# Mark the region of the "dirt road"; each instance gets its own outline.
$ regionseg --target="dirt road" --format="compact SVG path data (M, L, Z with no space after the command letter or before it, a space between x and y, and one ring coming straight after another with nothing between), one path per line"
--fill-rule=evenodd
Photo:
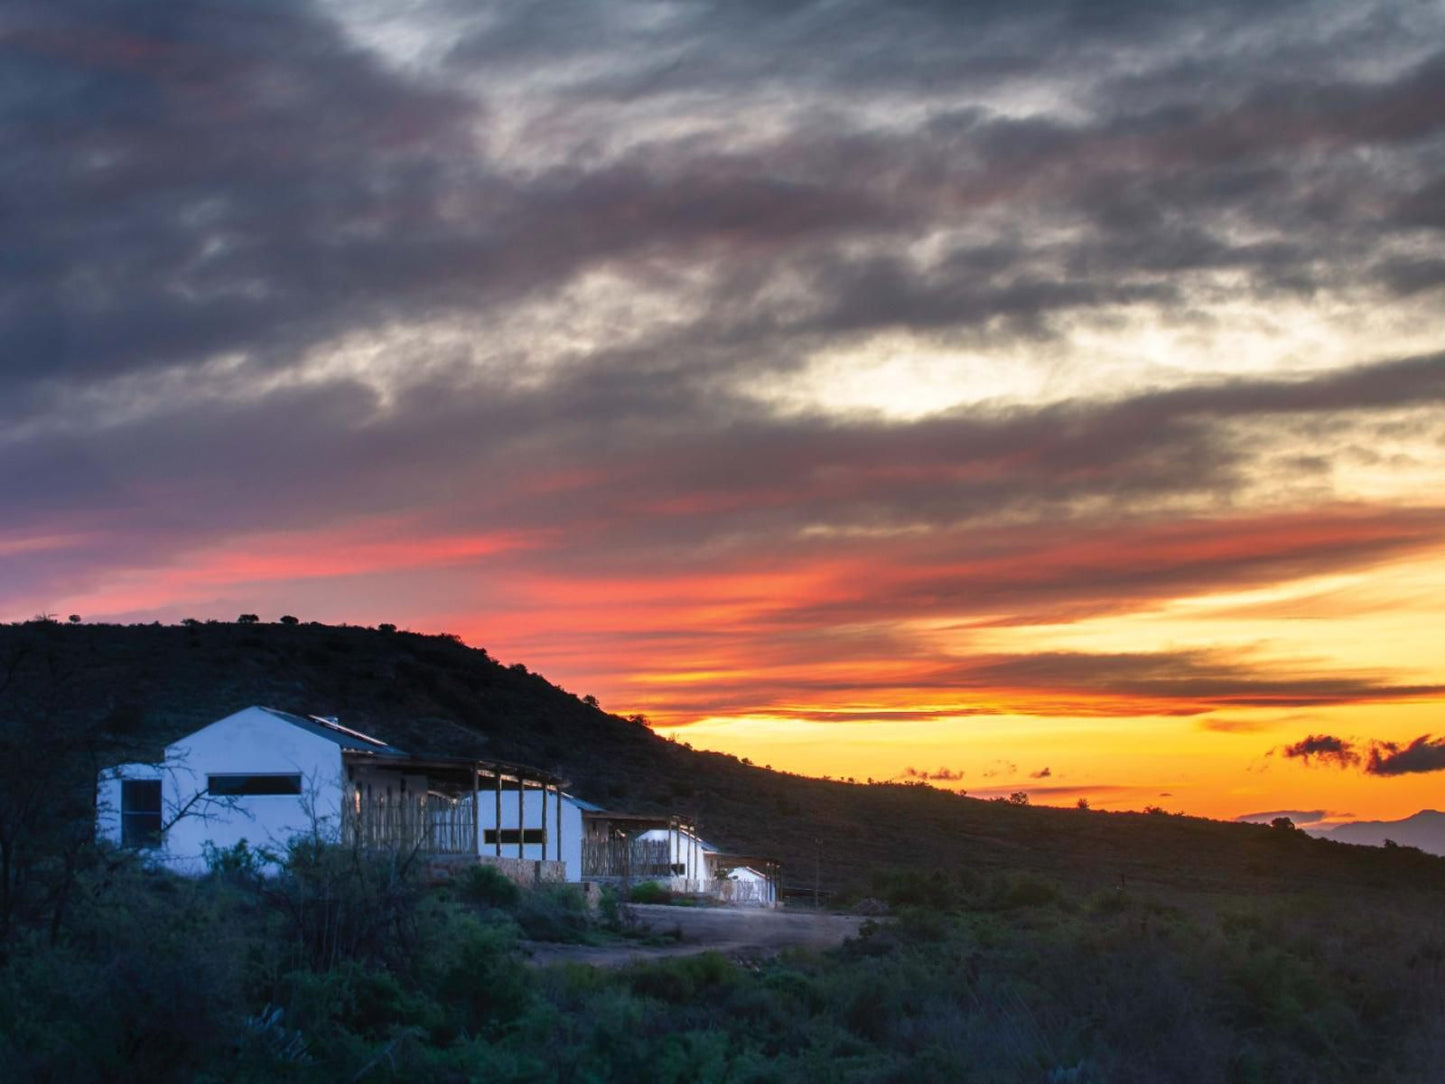
M755 958L773 955L787 947L830 948L855 935L865 919L855 916L743 908L699 907L633 904L629 905L639 924L659 934L677 936L676 942L665 946L619 945L594 947L531 942L524 946L532 963L542 965L564 962L611 966L715 950L731 957Z

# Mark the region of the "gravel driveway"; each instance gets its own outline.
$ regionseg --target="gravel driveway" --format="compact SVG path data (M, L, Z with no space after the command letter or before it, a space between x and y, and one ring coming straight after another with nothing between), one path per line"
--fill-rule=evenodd
M866 918L837 914L769 910L758 908L692 907L632 903L629 907L640 925L660 934L681 933L677 943L665 946L617 945L599 947L532 942L523 945L536 966L570 961L606 967L715 950L731 957L753 958L769 956L789 947L830 948L855 935Z

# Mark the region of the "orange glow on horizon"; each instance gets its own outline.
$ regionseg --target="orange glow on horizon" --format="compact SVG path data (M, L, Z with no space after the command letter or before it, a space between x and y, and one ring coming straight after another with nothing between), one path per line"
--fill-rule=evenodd
M1270 808L1324 809L1364 817L1398 817L1434 803L1431 775L1385 779L1288 763L1265 754L1316 730L1404 743L1435 728L1445 670L1422 659L1414 670L1351 661L1365 656L1338 641L1343 628L1356 640L1427 632L1439 618L1434 592L1423 590L1410 607L1358 605L1394 584L1445 583L1445 553L1427 548L1441 515L1340 506L1314 512L1033 536L1023 527L974 531L962 559L931 535L847 541L828 551L756 553L641 572L603 567L560 574L540 563L562 540L542 532L427 533L396 520L301 534L272 533L202 549L164 569L112 580L103 590L62 600L59 608L92 614L165 597L187 614L220 587L283 600L299 586L393 578L399 598L432 581L444 586L431 615L376 614L406 627L452 632L625 714L639 713L674 738L802 774L884 779L943 766L962 777L933 783L983 796L1025 789L1039 802L1130 809L1150 804L1223 818ZM1248 611L1301 599L1342 617L1270 624L1263 639L1238 639ZM1331 576L1319 553L1383 545L1371 570ZM1099 580L1123 570L1127 590L1100 598ZM450 586L460 572L480 583L476 604ZM354 621L358 616L343 604L322 619ZM1015 606L1006 616L995 611L1005 585ZM939 591L956 600L956 612L939 613ZM1204 576L1226 569L1211 591Z

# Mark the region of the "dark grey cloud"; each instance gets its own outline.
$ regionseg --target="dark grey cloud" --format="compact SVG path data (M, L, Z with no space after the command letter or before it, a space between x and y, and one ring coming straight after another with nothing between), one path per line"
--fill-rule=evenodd
M910 766L905 768L900 774L902 778L925 781L954 782L961 781L966 773L962 770L941 767L933 770L919 769Z
M718 273L721 292L692 315L690 365L729 371L788 364L802 335L849 336L863 329L991 327L1010 335L1045 336L1065 314L1122 307L1190 307L1187 273L1233 268L1255 276L1257 289L1311 290L1340 278L1416 293L1434 284L1428 264L1369 260L1382 235L1406 221L1428 225L1440 96L1445 62L1433 57L1371 79L1329 67L1333 37L1282 70L1257 48L1227 94L1101 96L1086 117L1006 118L981 105L929 110L920 120L867 124L844 107L782 109L776 135L732 148L724 140L653 135L606 157L561 153L558 164L518 171L495 146L491 108L454 86L393 71L308 5L270 6L263 17L222 4L168 10L136 2L13 7L5 50L17 75L5 83L6 207L16 255L4 265L0 325L11 404L39 407L33 380L80 380L139 368L193 364L233 351L274 369L333 336L421 314L488 313L562 287L587 268L610 265L640 276L660 256ZM878 5L857 3L746 11L727 5L671 5L642 20L631 5L582 5L561 14L525 4L484 9L453 51L454 69L562 73L582 55L610 57L617 72L656 56L631 96L668 103L673 92L743 93L763 63L804 96L826 90L927 99L945 78L1012 75L1053 81L1127 46L1135 69L1154 47L1170 70L1172 36L1261 18L1261 39L1297 56L1291 12L1236 5ZM988 208L1006 211L1019 228L921 265L899 258L899 249L940 227L974 226ZM1374 18L1378 55L1408 54L1412 27ZM1370 171L1353 152L1368 145L1416 155L1412 168ZM778 303L780 283L800 277L815 300L794 313ZM1399 222L1365 222L1356 209L1394 204ZM613 74L584 79L577 94L597 98ZM1241 221L1271 228L1267 239L1237 240ZM1071 242L1044 241L1053 226L1070 226Z
M777 611L773 633L958 610L1067 618L1134 606L1178 590L1196 592L1355 568L1438 544L1445 530L1440 510L1373 508L1259 514L1172 524L1156 511L1184 500L1226 502L1253 482L1269 439L1249 451L1227 429L1250 418L1362 416L1430 405L1445 397L1445 361L1425 357L1296 380L1243 380L1214 387L1055 407L968 411L912 423L759 417L756 411L654 380L655 402L593 375L530 390L444 372L382 404L372 388L347 380L283 389L253 399L204 401L90 431L45 431L6 443L0 497L10 531L95 534L95 543L20 554L7 561L15 585L65 584L83 568L165 560L167 555L245 531L301 529L383 514L418 517L417 529L529 531L552 535L544 559L556 574L593 575L708 568L722 555L749 563L784 546L797 560L827 556L880 561L890 570L870 588ZM674 413L666 427L648 423L664 405ZM874 641L865 650L905 651L905 644ZM855 648L829 640L819 656ZM1307 464L1288 468L1307 477L1319 470ZM1017 525L989 522L1006 510Z
M1360 757L1353 742L1333 735L1312 735L1280 749L1281 755L1287 758L1301 760L1308 765L1317 762L1342 768L1359 764Z
M406 282L408 254L444 225L437 206L446 175L444 150L458 140L465 112L458 98L389 76L305 5L269 4L262 7L84 3L11 6L3 49L12 74L0 95L7 167L0 189L13 251L24 254L0 268L0 340L8 377L79 377L163 364L195 364L220 351L291 347L333 333L374 306L386 309L383 292Z
M1445 687L1394 683L1375 675L1341 676L1336 673L1311 674L1274 663L1261 664L1226 652L1197 650L1148 653L1121 653L1047 652L966 665L957 676L963 686L1031 689L1073 694L1100 694L1124 698L1137 697L1160 701L1166 712L1195 714L1207 707L1313 706L1438 696ZM1349 751L1334 749L1335 739L1313 737L1284 750L1284 756L1316 757L1341 756Z
M860 664L886 657L898 668L880 674L861 665L855 673L808 674L806 652L795 658L786 642L771 641L762 629L738 658L740 672L732 679L720 675L703 686L683 686L669 690L669 708L681 715L754 711L804 721L893 722L897 714L860 707L846 715L804 706L823 696L843 697L861 705L903 696L926 698L932 706L904 717L916 720L992 715L1152 716L1189 718L1225 708L1319 707L1439 698L1445 686L1404 682L1391 673L1341 673L1337 667L1317 668L1223 651L1166 651L1141 653L1048 652L1000 656L980 655L962 660L919 655L898 659L881 652L859 657ZM1321 734L1280 750L1282 756L1344 767L1360 762L1353 745Z
M1402 746L1393 742L1373 742L1364 769L1369 775L1387 776L1445 771L1445 739L1432 739L1431 735L1425 734Z
M1309 764L1320 763L1342 768L1355 767L1367 774L1384 777L1445 771L1445 739L1435 739L1426 733L1405 744L1391 741L1373 740L1362 750L1358 743L1331 735L1311 735L1280 750L1283 756Z

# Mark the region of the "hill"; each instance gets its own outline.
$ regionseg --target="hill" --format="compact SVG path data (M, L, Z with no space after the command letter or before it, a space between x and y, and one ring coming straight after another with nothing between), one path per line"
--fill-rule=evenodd
M1422 810L1406 818L1390 821L1356 821L1338 825L1316 834L1336 841L1358 845L1385 846L1390 842L1403 846L1415 847L1435 855L1445 855L1445 813L1434 810Z
M785 885L794 890L863 888L880 869L910 867L953 875L1011 870L1042 874L1091 890L1125 883L1164 892L1268 893L1305 887L1327 892L1333 887L1389 892L1445 889L1445 860L1404 848L1377 850L1310 838L1302 832L1168 815L1025 807L972 799L915 784L846 784L773 772L661 737L639 721L614 716L517 665L506 666L451 637L344 626L211 623L182 626L119 626L31 622L0 627L0 726L25 714L40 745L46 733L83 734L92 740L45 751L8 744L12 754L69 758L73 785L92 778L96 762L155 757L166 742L250 703L331 716L410 751L489 756L526 763L563 774L580 796L615 809L694 815L704 835L731 850L778 856L785 865Z

